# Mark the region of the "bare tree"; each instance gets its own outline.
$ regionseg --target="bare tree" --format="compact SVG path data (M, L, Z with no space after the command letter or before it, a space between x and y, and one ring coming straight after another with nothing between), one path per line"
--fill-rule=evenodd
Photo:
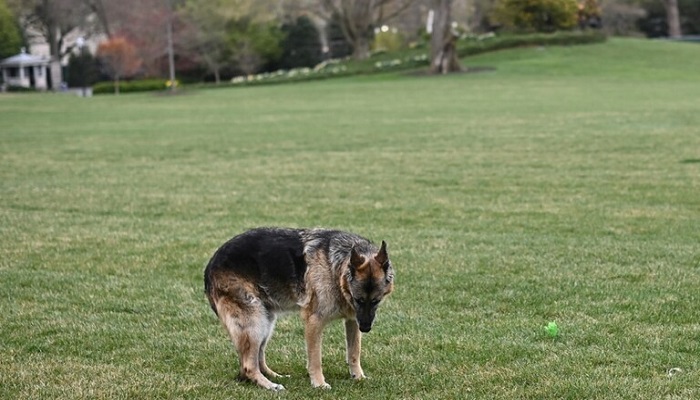
M226 25L233 16L225 4L226 0L188 0L185 5L180 11L186 26L183 38L183 46L187 52L203 63L214 76L216 84L220 83L220 73L223 68L230 63L230 50L226 35Z
M461 67L458 59L456 46L457 42L457 36L453 31L451 13L452 0L434 0L434 15L432 27L431 46L431 59L430 72L434 74L442 74L460 71Z
M20 18L24 32L28 33L31 39L44 39L48 45L51 59L50 69L52 90L57 90L63 80L60 62L62 58L73 50L75 43L66 43L66 38L69 34L77 29L81 29L81 34L87 36L93 31L87 19L91 12L83 0L12 0L7 2Z
M411 0L320 0L329 20L335 15L340 19L340 23L344 36L353 48L353 58L358 59L364 59L369 56L370 44L374 28L379 26L404 12L411 5Z
M87 6L98 19L103 31L107 37L111 37L112 35L108 13L107 9L103 0L83 0Z

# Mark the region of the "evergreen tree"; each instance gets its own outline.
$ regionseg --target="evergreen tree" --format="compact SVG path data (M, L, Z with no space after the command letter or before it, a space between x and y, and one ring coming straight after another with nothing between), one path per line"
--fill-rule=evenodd
M99 77L99 70L97 62L94 56L88 51L82 51L78 54L71 54L68 64L66 80L69 87L85 87L90 86L97 82Z
M322 61L322 50L318 31L312 22L308 17L302 16L297 19L293 24L286 24L282 26L282 31L285 35L282 45L283 52L280 62L280 68L285 69L289 69L301 67L313 67Z
M5 0L0 0L0 59L2 59L18 54L23 44L22 37L15 17L8 7Z

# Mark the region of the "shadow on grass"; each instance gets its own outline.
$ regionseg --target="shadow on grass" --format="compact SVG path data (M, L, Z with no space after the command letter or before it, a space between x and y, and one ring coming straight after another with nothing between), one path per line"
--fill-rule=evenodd
M696 158L694 159L687 159L681 160L681 163L684 164L700 164L700 158Z
M434 74L430 73L428 69L421 69L407 72L405 75L410 76L424 76L428 77L439 76L449 76L457 74L474 73L478 73L491 72L496 71L496 68L487 66L467 67L463 66L461 71L452 72L447 74Z

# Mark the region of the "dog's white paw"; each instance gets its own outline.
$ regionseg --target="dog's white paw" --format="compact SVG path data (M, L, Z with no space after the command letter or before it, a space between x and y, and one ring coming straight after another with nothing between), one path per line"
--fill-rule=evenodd
M358 381L361 380L367 379L367 376L361 373L362 374L355 374L351 373L351 378Z
M328 384L324 382L323 383L316 385L318 384L312 384L314 388L326 390L330 390L331 388L332 387Z
M282 391L286 390L284 386L280 384L272 384L268 389L276 392L278 391Z
M349 371L351 378L355 380L362 380L367 378L364 373L362 369L358 366L350 367Z

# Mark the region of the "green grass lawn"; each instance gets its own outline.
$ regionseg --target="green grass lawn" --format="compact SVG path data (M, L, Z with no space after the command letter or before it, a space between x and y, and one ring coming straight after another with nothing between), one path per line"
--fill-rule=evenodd
M438 77L398 74L349 78L301 84L187 92L179 96L129 95L83 99L60 95L2 94L0 107L0 399L194 398L199 399L348 399L567 398L688 399L700 397L700 47L696 44L614 39L599 45L502 51L465 59L467 67L494 66L496 71ZM238 365L234 350L203 296L202 269L215 249L228 238L252 226L339 227L388 243L396 271L396 290L380 310L373 330L363 338L363 367L370 380L351 382L345 365L342 323L329 326L324 340L324 368L331 392L313 391L306 376L303 329L296 315L280 321L267 353L270 367L292 377L277 380L289 389L280 396L236 381ZM561 335L549 338L542 327L556 320ZM683 370L669 378L670 367Z

